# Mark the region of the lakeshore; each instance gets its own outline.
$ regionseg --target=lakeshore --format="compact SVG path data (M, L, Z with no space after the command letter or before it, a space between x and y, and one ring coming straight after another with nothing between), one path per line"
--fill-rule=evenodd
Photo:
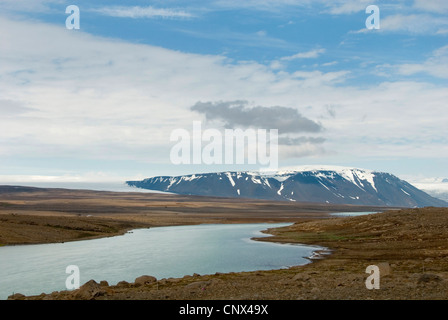
M171 195L173 194L118 192L8 186L0 186L0 245L35 244L62 242L119 235L132 229L165 226L224 223L293 223L300 220L328 218L330 213L349 211L357 212L384 209L373 207L303 203L210 197Z
M293 222L294 224L283 228L266 230L274 236L258 240L315 245L329 248L331 254L317 255L306 265L270 271L236 272L208 275L191 274L180 278L154 279L146 282L121 282L115 285L88 282L78 290L47 293L36 296L27 297L17 294L10 299L48 300L97 299L129 300L146 299L152 300L215 299L271 300L322 299L416 299L421 300L448 299L448 208L406 209L355 217L330 217L329 212L348 212L347 208L318 208L301 204L301 210L297 204L250 201L228 202L224 199L214 199L182 197L170 202L167 195L157 195L145 204L146 211L136 202L133 194L112 195L107 193L100 193L107 199L102 205L91 199L100 196L88 192L82 196L82 200L68 190L57 191L65 195L65 201L55 200L53 191L38 190L39 194L24 193L4 196L0 199L0 219L19 219L17 225L36 230L57 225L54 229L88 233L80 237L85 239L122 233L130 228L163 225L197 224L207 220L217 223L268 222ZM379 290L368 290L365 285L366 269L368 265L379 265L381 269L381 286ZM63 227L62 220L70 227L73 222L65 219L79 219L88 224L78 230L71 230ZM14 224L2 220L0 225L3 244L13 244L15 241L6 241L4 231ZM30 243L56 242L54 238L41 236L21 242ZM117 210L113 213L104 213L102 209ZM30 217L43 220L28 220L32 223L23 222ZM114 229L106 229L114 224ZM87 208L88 202L93 207ZM83 206L85 211L79 212ZM58 235L66 234L62 231Z

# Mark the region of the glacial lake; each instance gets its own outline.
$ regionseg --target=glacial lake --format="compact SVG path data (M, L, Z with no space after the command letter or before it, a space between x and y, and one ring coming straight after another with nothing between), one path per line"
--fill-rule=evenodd
M250 240L254 237L268 237L269 235L260 232L268 228L285 226L290 224L209 224L190 226L161 227L135 230L120 236L90 240L51 244L10 246L0 247L0 299L5 299L13 293L21 293L27 295L37 295L43 292L48 293L55 291L66 290L65 283L70 274L65 274L67 266L74 265L80 267L80 285L92 279L96 281L106 280L113 286L123 280L131 282L141 275L152 275L158 279L196 274L204 274L277 269L309 263L313 252L324 248L293 244L281 244Z

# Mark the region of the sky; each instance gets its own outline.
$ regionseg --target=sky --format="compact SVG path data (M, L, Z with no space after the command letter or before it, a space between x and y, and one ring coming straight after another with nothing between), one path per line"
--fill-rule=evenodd
M152 1L78 0L0 0L0 182L39 180L46 181L101 181L132 180L161 175L177 175L204 172L251 170L251 165L172 164L170 151L175 143L169 139L175 129L192 130L194 121L201 121L204 127L220 130L241 128L279 129L279 166L328 165L346 166L388 172L407 179L425 179L431 177L448 177L448 2L435 0L358 1L324 0L218 0L200 1L160 0ZM80 29L68 29L66 7L76 5L80 11ZM370 4L379 7L379 29L368 29L365 22L372 13L365 10Z

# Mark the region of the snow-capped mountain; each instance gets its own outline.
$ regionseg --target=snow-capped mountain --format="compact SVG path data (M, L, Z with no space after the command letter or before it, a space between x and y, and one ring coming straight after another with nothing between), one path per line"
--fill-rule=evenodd
M309 202L336 204L348 204L380 206L409 207L442 206L448 206L447 202L434 198L405 181L391 174L355 168L319 166L321 167L303 167L293 170L270 173L238 172L225 172L188 175L172 177L168 176L162 176L145 179L141 181L127 181L128 185L146 189L163 191L180 194L210 196L251 198L271 200Z

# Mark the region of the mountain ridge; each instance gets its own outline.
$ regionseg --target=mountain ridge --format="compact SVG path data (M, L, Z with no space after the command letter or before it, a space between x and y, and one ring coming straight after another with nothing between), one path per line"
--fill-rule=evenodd
M415 187L409 183L389 173L348 167L339 167L321 166L317 167L305 166L298 169L263 173L244 171L230 171L173 176L161 176L149 178L139 181L126 181L128 185L140 188L190 195L212 196L261 199L269 200L310 202L336 204L346 204L403 207L448 206L447 202L433 197Z

